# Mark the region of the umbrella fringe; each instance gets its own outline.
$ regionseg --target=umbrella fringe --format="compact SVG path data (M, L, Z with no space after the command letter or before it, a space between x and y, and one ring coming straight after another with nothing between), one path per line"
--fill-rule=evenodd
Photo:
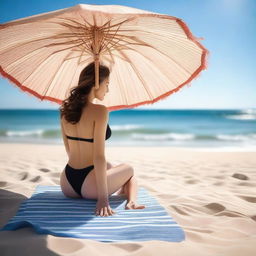
M16 89L17 87L21 90L20 91L24 92L31 97L34 96L42 101L45 99L49 100L52 103L56 103L61 104L62 102L62 100L57 99L47 96L43 96L30 89L23 85L17 80L13 77L4 71L0 65L0 71L1 75L5 78L7 78L11 85L13 85Z
M195 80L199 78L202 74L201 71L204 70L208 69L209 59L210 53L207 49L202 55L202 63L201 65L194 73L190 78L187 83L191 82L191 80ZM192 84L188 84L189 88L191 85Z
M207 49L203 49L204 52L203 52L201 60L202 60L202 64L201 65L192 75L188 80L176 88L162 95L151 101L146 101L130 105L120 105L111 107L107 107L109 111L117 110L127 108L133 108L137 107L141 105L150 105L154 104L154 103L164 99L170 95L177 92L183 87L186 85L189 87L191 86L191 81L196 79L200 77L202 75L201 71L207 69L208 67L208 61L210 53Z
M177 92L183 87L186 85L188 85L187 82L178 87L166 93L151 101L146 101L130 105L122 105L110 107L107 107L109 111L117 110L127 108L133 108L137 107L141 105L151 105L166 98L170 95Z
M191 40L203 50L203 53L201 57L202 63L201 68L202 66L201 70L209 68L208 67L208 59L210 54L209 50L204 47L198 40L204 40L204 38L202 37L195 37L190 30L186 23L181 19L177 18L176 20L177 22L182 28L185 32L188 38L189 39Z

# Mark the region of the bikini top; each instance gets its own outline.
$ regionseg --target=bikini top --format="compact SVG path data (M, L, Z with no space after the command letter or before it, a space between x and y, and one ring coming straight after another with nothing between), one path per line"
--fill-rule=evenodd
M92 142L94 141L93 137L92 139L84 138L74 137L66 135L67 138L69 139L83 141ZM112 132L111 131L110 126L109 128L109 124L107 124L106 135L105 140L106 140L111 137Z

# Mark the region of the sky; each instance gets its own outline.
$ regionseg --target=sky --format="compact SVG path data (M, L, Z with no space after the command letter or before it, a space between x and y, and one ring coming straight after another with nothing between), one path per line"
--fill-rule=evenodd
M138 106L137 109L239 109L256 108L256 24L256 0L171 0L109 1L105 1L43 0L0 0L0 24L13 20L33 15L65 8L80 4L113 5L124 5L177 17L182 19L188 26L193 35L197 37L202 37L205 39L198 41L211 52L208 61L208 69L202 71L199 77L192 81L190 87L185 86L177 92L170 95L170 96L151 105ZM0 77L0 109L59 109L59 104L48 101L42 101L33 96L21 91L18 87L11 83L5 77Z

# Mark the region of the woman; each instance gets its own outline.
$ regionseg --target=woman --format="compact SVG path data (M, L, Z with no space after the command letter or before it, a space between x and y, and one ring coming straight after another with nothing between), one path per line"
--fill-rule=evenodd
M137 182L134 173L133 167L125 163L114 166L106 161L105 152L105 140L111 136L111 130L108 124L109 116L108 109L103 105L92 103L94 98L103 100L105 95L108 91L110 70L105 66L99 65L99 89L95 90L95 75L94 62L92 62L81 71L79 79L78 86L72 89L70 95L62 104L60 108L61 118L61 129L64 143L69 159L61 175L60 181L61 189L66 196L75 198L80 197L90 199L97 199L95 214L102 216L108 216L115 213L109 205L108 196L118 191L117 195L124 193L127 197L127 203L124 209L142 209L146 206L136 204L137 190Z

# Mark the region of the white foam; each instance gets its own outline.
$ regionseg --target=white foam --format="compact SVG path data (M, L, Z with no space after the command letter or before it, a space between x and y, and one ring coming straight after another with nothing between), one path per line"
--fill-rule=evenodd
M220 134L215 136L217 137L217 138L221 140L228 141L244 141L254 139L256 138L256 134L252 134L244 135L240 134L234 135Z
M238 115L226 115L225 117L228 119L243 120L256 120L256 114L240 114Z
M132 136L132 138L142 140L150 140L161 141L165 141L169 139L174 140L191 140L195 139L195 135L191 134L183 134L175 133L157 134L141 134L133 133Z
M124 130L131 130L139 128L140 128L144 127L142 125L126 124L124 125L111 125L111 130L117 130L115 131L119 130L123 131Z
M44 131L45 130L40 129L39 130L23 131L8 131L7 130L6 135L10 137L15 136L23 137L24 136L38 135L42 135Z

